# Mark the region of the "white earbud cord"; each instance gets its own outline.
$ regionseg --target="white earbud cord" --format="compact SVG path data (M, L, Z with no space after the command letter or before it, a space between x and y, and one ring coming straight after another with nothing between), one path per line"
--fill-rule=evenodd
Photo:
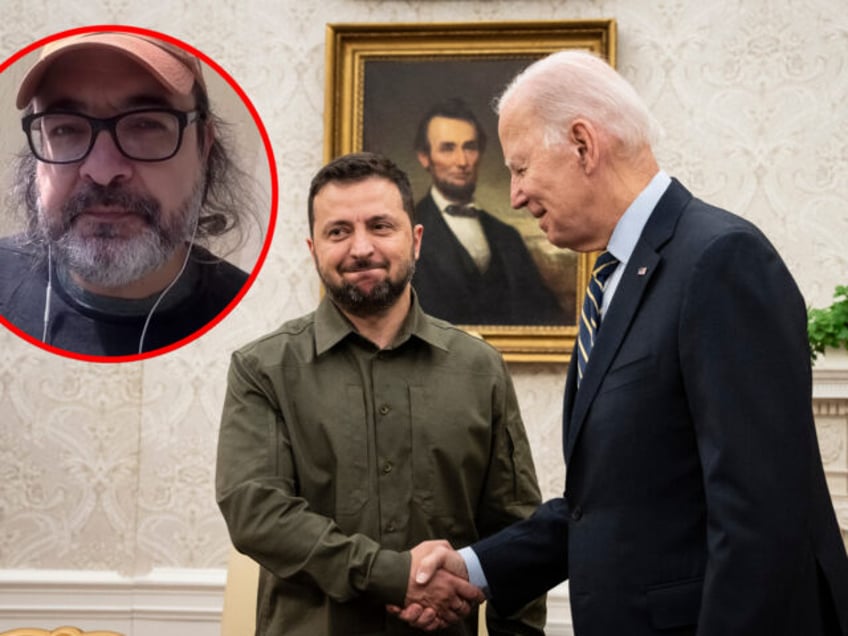
M138 354L143 353L143 346L146 335L152 316L164 297L173 287L180 278L185 270L190 257L194 239L196 235L199 222L199 214L190 240L188 243L188 247L186 255L179 271L174 278L160 294L148 313L140 336L138 348Z
M47 340L52 290L52 249L50 244L48 244L48 279L45 296L43 322L42 342L48 344Z

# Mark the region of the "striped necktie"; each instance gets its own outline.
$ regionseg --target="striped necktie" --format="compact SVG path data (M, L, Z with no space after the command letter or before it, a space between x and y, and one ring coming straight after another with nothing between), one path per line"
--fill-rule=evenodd
M619 261L610 252L604 251L598 257L593 267L585 296L579 324L577 348L578 360L578 388L582 379L596 336L600 323L600 311L602 304L603 294L607 279L615 269Z

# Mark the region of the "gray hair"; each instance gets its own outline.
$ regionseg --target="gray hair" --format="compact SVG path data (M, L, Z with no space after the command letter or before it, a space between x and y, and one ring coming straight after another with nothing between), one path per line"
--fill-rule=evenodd
M547 146L562 143L568 126L578 117L585 118L617 140L623 153L630 154L645 146L654 144L661 137L661 129L634 88L603 59L589 52L575 49L557 52L532 64L514 78L494 104L499 116L505 105L516 98L524 101L545 126L544 141Z

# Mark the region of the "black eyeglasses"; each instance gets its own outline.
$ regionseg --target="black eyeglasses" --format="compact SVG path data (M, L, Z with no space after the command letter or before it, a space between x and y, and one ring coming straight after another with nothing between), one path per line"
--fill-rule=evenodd
M152 108L132 111L107 118L97 118L74 112L55 111L27 115L22 120L22 125L32 152L39 161L55 164L65 164L81 161L87 157L94 145L99 131L108 130L121 154L132 160L151 162L162 161L172 158L180 148L185 127L203 118L200 111L185 112L167 108Z

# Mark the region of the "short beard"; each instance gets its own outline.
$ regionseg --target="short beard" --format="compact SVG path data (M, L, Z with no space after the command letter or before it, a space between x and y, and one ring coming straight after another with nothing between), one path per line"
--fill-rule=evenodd
M412 279L415 269L415 261L413 257L406 265L400 276L394 279L387 279L379 283L368 293L364 293L353 284L345 282L339 285L335 285L329 282L319 269L319 273L327 293L337 306L343 310L355 316L363 318L382 314L396 303L405 291ZM368 261L356 263L354 267L368 267Z
M471 202L476 188L476 183L472 182L461 186L440 180L432 177L435 186L449 201L464 204Z
M192 240L200 210L203 193L202 179L179 207L164 216L160 204L155 198L137 195L115 186L91 185L65 202L61 209L61 219L51 224L42 205L38 202L38 219L39 231L50 247L52 255L60 265L73 272L86 282L108 288L121 287L135 282L164 265L177 249ZM78 234L73 225L75 219L91 207L97 205L119 207L140 217L146 224L140 233L126 238L119 236L110 222L97 225L93 236L85 237Z

